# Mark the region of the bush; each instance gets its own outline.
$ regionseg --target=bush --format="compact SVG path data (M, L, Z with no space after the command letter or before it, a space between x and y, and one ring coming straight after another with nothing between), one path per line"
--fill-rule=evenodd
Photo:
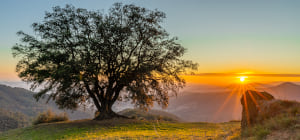
M263 122L263 121L274 117L275 116L284 114L288 116L296 116L300 111L300 103L299 103L295 101L279 100L275 100L273 101L267 102L263 105L261 107L261 111L260 109L259 115L257 119L259 122Z
M242 137L245 137L259 140L264 139L270 132L270 130L266 127L263 125L258 124L253 127L248 128L242 132Z
M294 116L286 114L282 114L278 115L273 117L274 118L265 119L263 123L259 124L256 124L252 127L250 127L246 129L242 132L242 136L245 137L252 137L255 139L263 139L271 132L275 130L280 130L293 129L295 124L297 123L297 119L296 116Z
M264 126L259 125L254 128L255 130L254 129L255 132L256 138L260 140L265 138L270 132L268 128L264 127Z
M265 122L265 125L269 128L273 130L278 130L288 128L292 126L294 125L292 124L296 124L297 118L292 116L279 115L281 116L277 116L273 118L272 118Z
M56 114L51 110L47 110L47 111L40 114L38 116L34 121L33 124L35 125L45 123L51 123L55 122L68 121L69 119L66 113Z
M300 103L299 103L295 101L277 100L273 100L273 101L266 102L261 106L260 111L257 118L258 122L254 125L253 126L246 129L242 132L242 136L248 138L252 137L255 139L263 139L270 133L275 130L279 131L282 130L288 130L288 129L292 130L297 124L298 118L297 118L300 111Z

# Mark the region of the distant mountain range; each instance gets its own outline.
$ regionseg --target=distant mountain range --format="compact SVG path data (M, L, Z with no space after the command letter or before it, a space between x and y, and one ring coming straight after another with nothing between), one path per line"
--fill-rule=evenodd
M284 82L286 83L283 83L279 85L273 87L267 88L265 90L270 93L273 94L274 97L279 99L290 100L300 101L300 85L294 83L288 82Z
M207 121L208 122L224 122L232 120L239 120L241 117L241 111L240 98L238 94L234 93L227 87L219 87L202 85L200 86L195 84L188 87L180 91L180 94L176 97L171 97L170 102L168 108L163 110L175 115L179 117L181 120L191 122ZM16 112L20 112L25 114L29 116L34 116L38 114L38 112L44 111L48 108L52 108L54 111L61 112L56 106L53 101L48 104L44 104L45 100L38 102L35 101L32 96L33 93L27 90L20 88L13 88L6 86L0 85L0 106L5 109ZM280 99L293 100L300 101L300 85L293 83L286 82L275 85L271 84L261 84L257 83L253 84L257 90L261 91L265 91L273 95L275 98ZM81 110L73 113L71 111L67 111L71 119L93 118L91 111L85 112ZM133 105L129 102L118 102L113 106L113 110L117 111L117 112L127 108L133 108ZM158 109L162 110L159 106L155 105L153 109Z
M218 90L207 91L199 90L186 90L176 98L174 97L170 99L170 103L167 111L176 115L182 119L187 121L194 122L202 121L215 122L223 122L232 120L236 120L241 118L241 110L242 110L240 102L240 96L236 93L231 93L231 90L225 87L222 91L219 87ZM277 99L291 100L300 101L300 85L293 83L289 82L285 82L278 85L266 84L260 84L256 83L252 85L258 90L261 91L265 91L273 95Z
M190 122L223 122L232 120L236 120L240 119L241 109L238 94L230 94L230 91L226 90L220 91L213 91L209 92L209 91L204 92L200 91L192 91L183 93L176 98L176 97L171 98L167 111L176 115L183 120Z
M90 111L78 110L74 111L68 110L62 110L58 109L58 108L53 101L49 101L46 105L46 99L41 99L38 103L33 97L34 93L23 88L11 87L4 85L0 85L0 104L1 108L12 112L18 112L23 114L29 117L30 118L35 117L40 113L49 109L57 113L66 112L71 120L79 119L92 118L93 116L91 112Z
M13 112L0 108L0 132L6 131L12 129L23 127L25 127L31 124L31 119L27 116L22 113L17 112Z
M240 102L240 96L236 92L232 92L233 87L241 86L237 84L224 87L205 85L200 85L195 84L189 85L185 88L181 90L177 97L170 97L170 100L168 108L164 110L177 116L183 121L194 122L225 122L233 120L240 120L242 108ZM265 91L273 95L275 98L280 99L293 100L300 101L300 85L294 83L286 82L280 83L273 83L269 84L255 83L251 83L251 87L252 86L259 91ZM122 110L126 108L133 108L133 105L130 104L130 102L118 102L113 106L114 110L118 111ZM154 109L162 110L158 105L154 105Z

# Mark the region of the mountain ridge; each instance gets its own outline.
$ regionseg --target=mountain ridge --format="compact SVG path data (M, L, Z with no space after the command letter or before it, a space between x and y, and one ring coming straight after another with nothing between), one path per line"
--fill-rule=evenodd
M37 102L35 98L32 96L36 93L27 90L23 88L13 87L8 86L4 85L0 85L0 107L13 112L19 112L24 114L28 116L29 117L34 117L38 115L38 114L47 110L47 109L51 109L55 112L59 113L65 111L69 116L71 120L91 118L93 116L92 113L86 111L80 110L70 111L72 110L60 110L52 100L50 100L46 105L46 97L45 99L41 99Z

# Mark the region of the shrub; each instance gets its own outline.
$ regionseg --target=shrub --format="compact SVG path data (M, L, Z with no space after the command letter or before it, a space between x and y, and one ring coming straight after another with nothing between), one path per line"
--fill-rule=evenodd
M300 105L299 103L295 101L279 100L273 100L275 101L270 101L265 103L265 104L261 106L261 110L260 110L258 118L257 118L259 122L263 122L263 121L278 115L284 114L288 116L296 116L296 114L300 112Z
M270 130L266 127L263 125L258 124L253 127L247 129L242 132L242 136L244 137L256 139L264 139L270 132Z
M299 103L295 101L277 100L273 100L273 101L266 102L261 106L260 111L257 118L257 123L251 127L248 128L243 131L242 134L243 137L258 139L263 139L271 132L275 130L282 130L293 129L297 124L298 118L298 114L300 111L300 103Z
M34 121L33 124L35 125L45 123L51 123L55 122L68 121L69 119L66 113L56 114L51 110L47 110L47 111L40 114L38 116Z
M297 119L296 116L293 116L285 114L281 114L269 119L266 119L263 123L254 125L253 127L250 127L242 132L242 136L245 137L254 137L254 139L264 139L271 131L276 130L280 130L293 129L294 125L292 125L297 123Z
M270 132L269 129L264 127L265 126L259 125L257 126L256 126L254 131L255 131L256 138L262 140L260 139L264 139Z
M294 124L295 124L297 120L296 118L292 116L280 115L281 116L277 116L273 118L272 118L265 122L265 125L269 128L274 130L278 130L283 129L290 127Z

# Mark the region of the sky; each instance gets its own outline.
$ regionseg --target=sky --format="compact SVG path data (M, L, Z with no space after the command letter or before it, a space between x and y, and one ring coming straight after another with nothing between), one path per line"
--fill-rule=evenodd
M248 76L249 79L260 81L300 81L300 42L300 1L291 0L204 0L121 0L126 4L135 4L150 9L157 9L166 13L167 17L162 24L165 29L169 32L171 36L178 36L179 42L188 50L183 58L195 61L199 64L199 68L195 75L191 76L185 76L188 82L203 83L223 83L227 81L238 81L238 78L242 75ZM33 35L31 24L35 22L42 22L46 10L50 12L52 7L57 6L63 7L67 4L71 4L76 7L85 8L89 10L101 10L106 11L113 3L121 1L111 0L42 0L1 0L0 5L0 81L16 81L20 80L15 72L15 67L18 61L17 59L12 57L11 48L14 44L19 43L19 38L15 33L20 30Z

